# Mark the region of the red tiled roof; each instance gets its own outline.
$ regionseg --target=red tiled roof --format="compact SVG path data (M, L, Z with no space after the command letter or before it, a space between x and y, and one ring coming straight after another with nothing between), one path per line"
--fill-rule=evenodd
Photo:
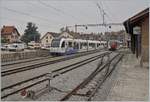
M16 28L13 26L3 26L2 30L1 28L1 32L2 36L4 34L11 34L16 30L18 34L19 35L20 35Z

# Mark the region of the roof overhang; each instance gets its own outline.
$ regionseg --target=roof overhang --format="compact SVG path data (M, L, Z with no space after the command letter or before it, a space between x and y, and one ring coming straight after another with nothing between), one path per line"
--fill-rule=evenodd
M149 8L146 8L146 9L142 11L130 18L123 22L123 24L125 27L127 33L131 34L132 30L132 29L135 25L139 25L145 17L149 17Z

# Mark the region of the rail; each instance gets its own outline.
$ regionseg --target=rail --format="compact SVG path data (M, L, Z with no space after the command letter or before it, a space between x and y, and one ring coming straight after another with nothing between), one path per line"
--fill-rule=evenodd
M7 66L17 64L28 62L33 61L45 59L48 59L54 57L54 56L47 56L49 57L44 56L40 58L38 58L32 59L34 58L30 59L27 59L19 61L8 63L3 64L0 66ZM76 54L88 52L86 51L83 52L79 52ZM91 51L93 51L92 49ZM102 50L102 49L101 48L101 50ZM56 57L57 56L55 56L55 57Z
M110 65L110 64L114 59L120 55L121 54L118 54L114 57L101 67L99 66L97 66L97 67L87 78L76 87L69 93L66 95L61 99L60 100L60 101L64 101L69 99L73 94L76 94L79 89L81 89L87 85L94 77L108 66L111 66ZM121 59L123 57L119 58L120 59L116 62L118 63ZM106 71L106 76L108 72L109 71ZM89 97L91 98L93 95L93 94ZM108 68L107 70L109 70L109 67Z
M82 61L69 65L62 68L57 69L52 71L52 73L57 73L53 75L53 79L54 78L59 75L57 74L60 73L58 74L62 74L66 73L74 69L79 68L79 67L89 63L90 62L94 61L100 58L112 53L113 52L106 52L97 56L92 57L84 60L85 61ZM41 80L37 82L27 86L15 91L5 95L0 98L2 99L9 96L17 93L21 91L29 88L36 85L46 81L49 79L44 79L42 80ZM20 85L33 80L43 77L49 73L44 73L46 74L43 74L39 76L32 78L29 79L24 81L20 82L17 83L6 87L1 89L2 92L5 90L12 88L18 85Z
M1 75L2 77L16 73L22 72L25 71L34 69L44 66L56 63L68 60L76 58L90 54L92 54L101 50L93 50L95 51L90 51L86 53L81 53L76 55L68 56L64 58L56 59L57 60L48 61L40 63L36 63L35 65L35 63L32 65L22 67L18 68L11 69L7 70L1 72Z

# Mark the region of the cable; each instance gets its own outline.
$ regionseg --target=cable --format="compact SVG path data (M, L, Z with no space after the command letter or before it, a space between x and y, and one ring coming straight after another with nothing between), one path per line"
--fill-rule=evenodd
M74 16L68 13L67 13L60 9L54 7L49 4L47 4L43 2L40 0L38 0L38 2L45 6L54 10L58 12L64 14L62 15L66 15L70 16L76 20L80 22L79 19L78 19Z
M7 20L5 19L10 20L16 21L22 23L26 23L24 22L28 23L28 21L25 21L12 18L5 17L4 20ZM45 26L45 28L49 28L49 27L53 28L54 26L47 25L43 24L45 25L37 23L36 24L41 26ZM2 17L1 19L3 19ZM33 21L33 23L34 23L34 22Z
M19 11L12 9L10 9L6 7L2 7L2 9L4 9L8 11L16 13L27 16L39 19L47 22L47 21L50 22L49 20L42 17L36 16L31 15L31 14Z

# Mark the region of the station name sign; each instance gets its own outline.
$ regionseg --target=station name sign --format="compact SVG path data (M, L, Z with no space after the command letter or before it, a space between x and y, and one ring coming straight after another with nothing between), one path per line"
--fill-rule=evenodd
M133 34L137 35L141 34L141 27L137 26L133 28Z

